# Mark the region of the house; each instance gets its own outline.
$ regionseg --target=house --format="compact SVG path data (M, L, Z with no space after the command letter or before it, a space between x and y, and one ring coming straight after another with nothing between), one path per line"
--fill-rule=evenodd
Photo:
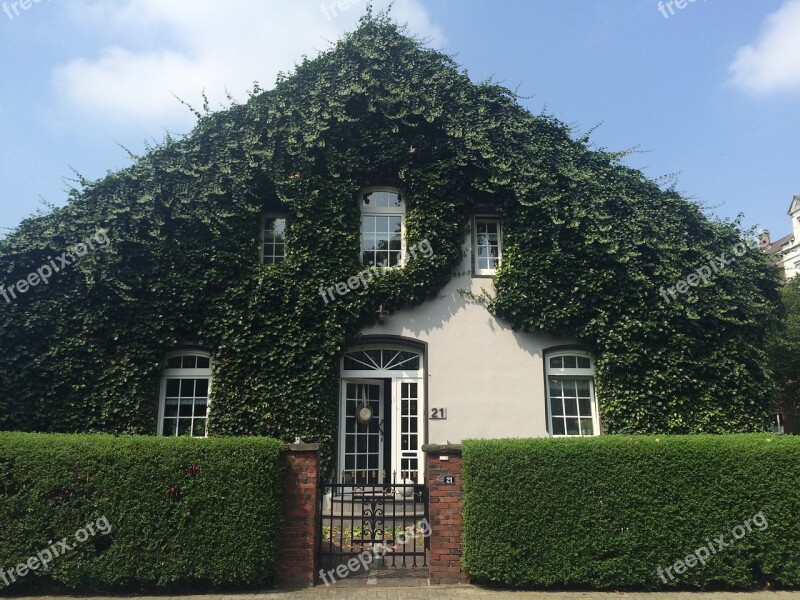
M474 84L447 55L425 48L386 18L366 14L358 30L278 82L271 91L255 90L249 101L202 117L186 139L169 139L128 167L86 187L62 210L26 221L0 245L0 273L14 290L0 306L0 377L6 392L0 399L0 429L155 434L167 436L262 435L323 443L328 467L339 477L359 481L423 476L422 445L474 438L595 436L602 432L667 433L750 431L767 427L770 406L762 391L769 374L758 363L778 286L763 254L742 252L724 264L724 277L695 277L700 261L745 244L735 226L710 222L697 207L618 162L620 156L595 150L554 118L530 114L511 91L492 83ZM98 230L109 244L94 246L86 228ZM666 303L658 294L665 285L681 292Z
M790 279L800 273L800 195L794 195L788 211L792 226L792 231L786 235L773 242L768 231L765 231L759 235L760 248L766 254L773 257L780 265L786 279Z

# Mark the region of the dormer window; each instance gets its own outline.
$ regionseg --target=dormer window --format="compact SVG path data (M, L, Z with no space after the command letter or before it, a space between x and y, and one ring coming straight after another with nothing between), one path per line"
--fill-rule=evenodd
M262 231L262 263L267 264L276 264L283 261L285 257L286 245L285 241L286 223L286 219L285 215L273 214L264 215Z
M361 252L363 264L378 267L392 267L402 265L405 250L404 243L404 225L405 205L398 191L391 188L368 188L361 191L360 202L362 219L361 240Z
M476 216L473 223L474 275L493 275L500 263L501 257L501 220L495 216Z

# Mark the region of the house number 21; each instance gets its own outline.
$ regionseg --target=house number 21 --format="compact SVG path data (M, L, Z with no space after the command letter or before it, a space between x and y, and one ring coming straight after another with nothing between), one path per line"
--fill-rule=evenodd
M431 419L446 419L446 408L431 408Z

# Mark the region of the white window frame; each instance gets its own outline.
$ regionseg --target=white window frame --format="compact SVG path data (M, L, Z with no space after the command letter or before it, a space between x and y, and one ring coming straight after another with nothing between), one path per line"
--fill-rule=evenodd
M773 420L772 433L779 434L784 434L784 416L782 412L776 412L771 415Z
M157 436L164 436L163 428L165 415L167 379L208 379L208 386L205 422L205 428L202 436L193 435L192 437L208 437L208 419L210 414L213 379L212 372L212 363L210 353L199 350L182 350L166 353L164 360L159 395L159 404L157 430ZM185 356L199 356L209 359L209 368L171 368L167 366L170 359Z
M385 265L387 266L374 265L374 267L388 269L401 267L407 262L406 249L406 205L405 200L399 189L388 186L374 186L372 187L362 188L359 193L360 221L360 260L363 261L364 249L363 224L364 222L363 217L390 216L399 216L401 220L401 241L400 256L398 264L393 266ZM379 207L365 206L363 196L376 192L384 192L397 194L400 200L400 207Z
M284 226L284 233L289 220L285 213L267 213L262 215L261 221L260 242L260 260L262 264L271 265L282 263L286 258L287 245L284 237L284 253L280 260L275 261L275 256L271 254L271 259L268 263L265 260L267 256L265 253L265 249L266 219L283 219L285 223Z
M478 249L479 247L477 226L479 221L491 221L497 223L498 251L498 267L502 260L502 223L501 219L498 215L482 214L473 215L472 224L473 267L473 271L475 275L482 276L490 276L496 273L497 268L491 268L485 269L479 267L479 260Z
M600 435L599 411L594 380L595 374L594 359L588 352L579 350L560 350L544 354L545 368L546 408L547 432L552 437L595 437ZM588 380L590 385L592 420L592 435L572 435L566 434L553 434L553 416L551 412L550 378L569 379L583 379ZM554 368L550 367L551 358L570 356L589 358L590 368Z

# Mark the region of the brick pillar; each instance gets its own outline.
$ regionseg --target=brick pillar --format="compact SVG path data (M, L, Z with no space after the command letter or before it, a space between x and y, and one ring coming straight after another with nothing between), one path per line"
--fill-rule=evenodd
M313 586L318 569L317 559L320 540L319 524L320 498L320 444L295 443L287 445L287 450L284 456L287 466L283 481L283 528L281 538L281 547L275 581L278 586Z
M431 526L430 545L429 578L430 584L452 584L467 583L468 579L461 567L463 520L462 516L463 500L463 483L461 467L463 446L458 444L446 445L423 445L422 449L426 454L426 476L429 492L429 521ZM446 476L453 476L452 483L446 482Z

